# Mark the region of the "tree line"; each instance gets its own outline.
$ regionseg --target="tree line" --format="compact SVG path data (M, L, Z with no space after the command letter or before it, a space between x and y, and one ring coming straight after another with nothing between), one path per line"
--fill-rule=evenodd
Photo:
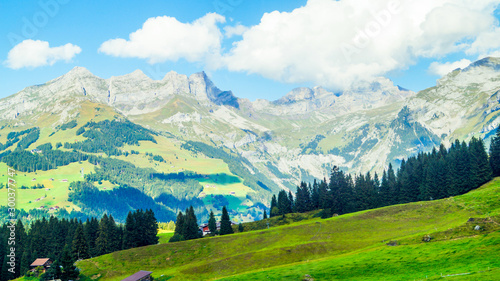
M43 280L61 279L64 281L78 278L78 272L72 263L78 260L103 255L111 252L158 243L157 233L158 229L158 224L152 210L129 212L124 226L117 224L112 215L104 214L100 220L94 217L88 219L84 222L76 219L69 220L52 217L34 221L26 228L20 219L15 224L15 245L11 245L7 243L10 233L9 223L4 224L0 229L0 261L2 268L0 275L0 281L5 281L17 278L27 273L30 268L30 264L38 258L50 258L54 263L48 271L39 277ZM11 273L6 269L10 267L7 263L7 254L11 246L16 248L15 274ZM38 274L29 272L29 275Z
M195 239L202 238L203 234L199 227L193 206L191 206L185 210L185 213L179 212L176 220L175 227L174 235L169 239L169 242L175 242ZM220 223L220 230L217 229L217 223L213 211L210 212L208 223L209 230L212 235L222 235L233 234L232 224L226 207L224 205L222 212Z
M298 186L295 194L282 190L271 198L270 216L276 216L294 212L305 212L322 209L322 217L326 217L336 214L342 214L397 204L429 200L434 200L464 194L491 180L492 176L500 176L500 133L497 133L490 146L490 157L488 157L483 140L473 137L469 143L456 140L448 150L442 144L438 149L434 148L431 152L419 154L402 161L399 169L395 171L391 163L380 178L377 173L373 174L369 173L356 175L345 173L335 166L332 170L328 181L325 179L308 184L303 182Z

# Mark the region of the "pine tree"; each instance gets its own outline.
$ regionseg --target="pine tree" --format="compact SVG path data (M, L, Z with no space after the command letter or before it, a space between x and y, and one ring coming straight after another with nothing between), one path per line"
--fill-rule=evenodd
M107 221L108 225L108 232L109 230L108 236L108 240L110 244L109 247L109 251L111 252L118 251L122 249L122 240L121 233L117 225L116 224L114 219L112 215L110 214ZM143 231L146 229L144 227Z
M268 218L266 210L264 210L263 218L264 220Z
M63 281L74 280L78 277L79 273L75 265L74 264L75 260L72 257L68 248L69 247L65 247L61 256L60 260L62 268L61 279Z
M292 210L290 209L291 205L288 199L288 195L287 195L286 191L282 190L278 193L278 203L279 215L283 215L289 213L291 213Z
M110 237L109 233L110 233L107 214L104 214L99 223L98 236L96 240L96 250L95 250L97 255L103 255L111 252L111 244ZM62 260L61 263L63 263Z
M210 213L208 223L209 230L212 235L215 235L217 231L216 220L213 212L211 209Z
M185 218L184 231L183 235L186 240L188 240L200 238L199 232L199 228L197 223L197 219L192 206L189 207L191 208L186 209L186 214Z
M123 245L123 249L128 249L132 248L137 247L139 238L139 228L137 224L135 218L136 218L135 214L134 216L130 210L127 215L126 219L124 231Z
M492 172L492 177L496 177L500 176L500 126L498 127L496 131L496 135L492 138L490 145L489 152L489 161Z
M159 240L158 235L157 237L158 229L158 223L154 213L152 209L146 210L146 211L144 215L145 217L145 229L144 233L146 245L154 245L158 244Z
M473 137L469 143L469 147L471 162L470 161L472 179L471 180L471 189L476 188L485 183L491 180L492 174L491 167L488 161L488 156L486 152L483 140Z
M89 252L87 240L86 240L84 232L83 227L82 225L78 225L77 229L76 229L72 244L72 254L74 259L78 260L82 259L86 259L90 257Z
M232 234L234 232L232 228L230 218L227 210L225 206L224 206L222 210L221 222L220 231L220 235Z
M177 216L175 231L174 230L174 235L176 234L180 236L184 239L183 232L184 234L184 223L185 219L183 214L180 210Z
M98 235L99 221L94 217L93 217L89 220L88 218L85 224L84 228L86 239L89 245L89 254L92 258L93 257L97 255L96 250L96 242Z
M277 200L275 195L272 196L272 197L270 209L270 217L278 216L279 212Z

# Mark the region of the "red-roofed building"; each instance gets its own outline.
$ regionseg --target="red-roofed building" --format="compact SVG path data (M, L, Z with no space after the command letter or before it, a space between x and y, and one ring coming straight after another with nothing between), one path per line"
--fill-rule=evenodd
M145 271L141 270L126 278L121 280L122 281L147 281L151 280L151 276L152 272L148 271Z

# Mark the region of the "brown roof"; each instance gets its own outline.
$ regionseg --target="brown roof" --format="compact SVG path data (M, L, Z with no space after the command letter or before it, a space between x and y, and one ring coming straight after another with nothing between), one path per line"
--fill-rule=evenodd
M38 258L30 265L33 267L39 266L43 266L51 259L47 258Z
M126 278L121 280L122 281L136 281L141 279L151 274L153 272L145 271L141 270Z

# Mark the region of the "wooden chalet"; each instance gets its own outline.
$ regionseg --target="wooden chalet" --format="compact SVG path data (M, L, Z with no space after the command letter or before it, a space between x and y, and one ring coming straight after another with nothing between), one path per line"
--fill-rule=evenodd
M38 267L43 267L43 272L45 272L51 266L52 262L50 259L51 258L37 258L30 266L30 270L33 271Z
M145 271L141 270L126 278L121 280L122 281L149 281L152 279L151 276L152 272L148 271Z

